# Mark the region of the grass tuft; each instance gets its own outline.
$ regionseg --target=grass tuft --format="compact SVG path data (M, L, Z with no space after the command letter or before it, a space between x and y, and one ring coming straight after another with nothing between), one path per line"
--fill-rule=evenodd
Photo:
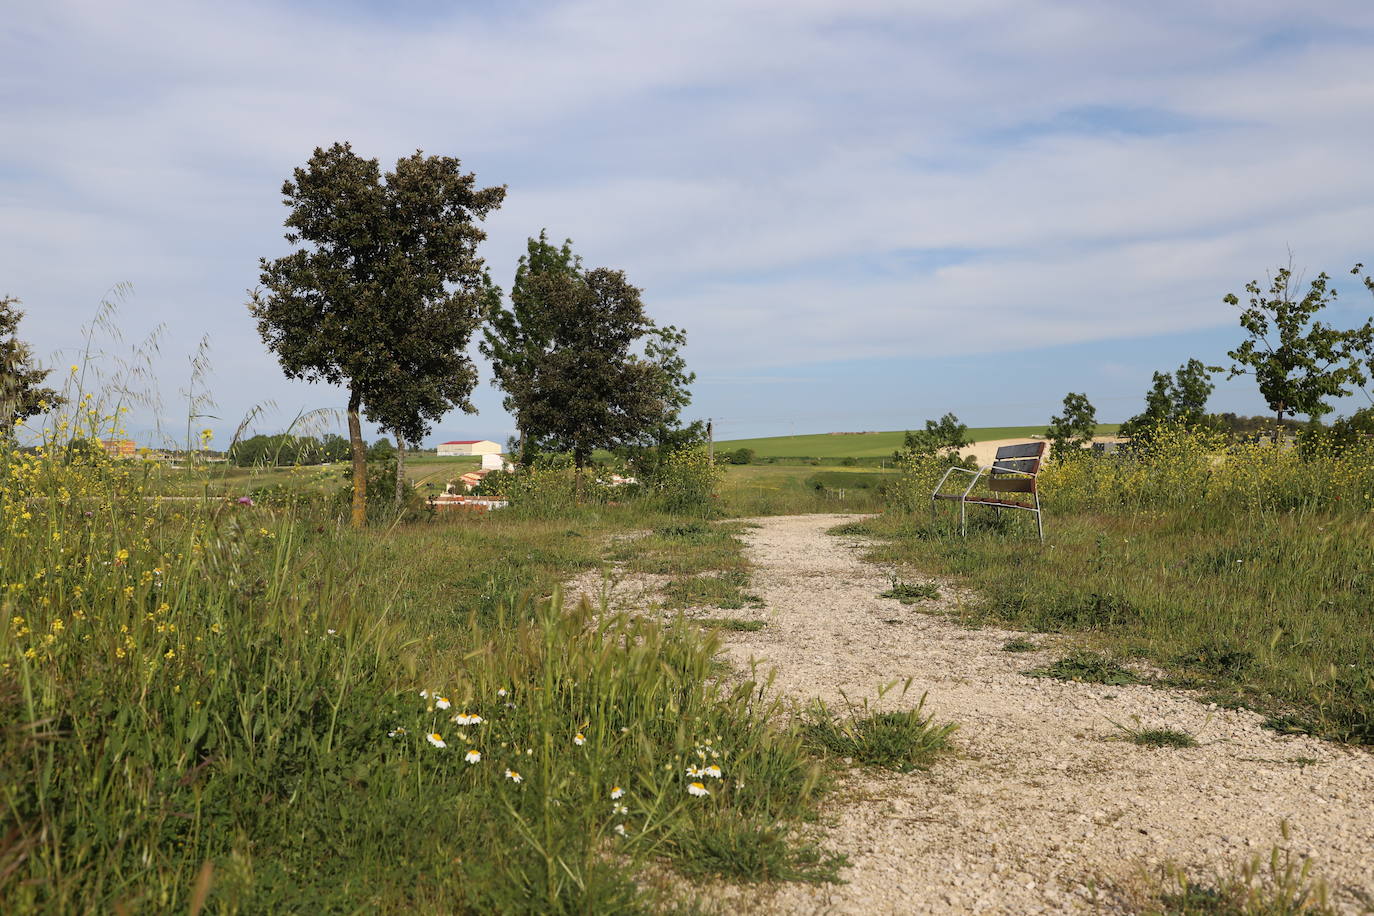
M744 632L757 632L763 629L765 625L763 621L724 617L726 618L700 618L693 621L700 625L729 631Z
M1001 647L1001 651L1012 653L1020 653L1036 651L1040 648L1037 644L1023 637L1015 637L1006 641Z
M1127 685L1143 683L1140 677L1102 654L1084 650L1075 650L1044 667L1025 672L1028 676L1051 678L1066 681L1115 685Z
M858 709L850 705L844 716L837 718L819 700L803 726L803 736L812 747L869 766L884 768L903 773L929 768L939 756L950 749L950 737L958 726L952 723L937 725L923 710L926 698L924 694L915 709L867 714L866 704Z
M908 583L893 577L889 589L880 593L879 597L899 600L903 604L911 604L921 600L934 600L939 598L940 594L937 583L933 581L918 583Z
M792 881L811 883L833 883L839 881L838 870L848 864L846 857L825 852L815 845L790 839L787 829L773 825L763 826L736 818L711 819L678 833L672 840L673 851L681 872L690 877L714 876L737 882Z

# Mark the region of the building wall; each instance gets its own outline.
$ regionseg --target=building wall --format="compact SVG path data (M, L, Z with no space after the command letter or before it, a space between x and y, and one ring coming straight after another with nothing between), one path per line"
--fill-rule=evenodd
M438 445L437 454L441 456L467 456L493 454L500 454L502 448L498 443L486 440L468 444L450 444L446 443Z

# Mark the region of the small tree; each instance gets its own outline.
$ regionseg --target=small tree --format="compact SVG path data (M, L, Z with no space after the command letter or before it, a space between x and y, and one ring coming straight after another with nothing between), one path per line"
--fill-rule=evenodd
M359 527L366 519L366 445L362 438L360 413L407 441L419 441L433 423L455 407L473 412L469 399L477 374L465 350L488 305L490 285L476 248L486 235L476 225L503 202L505 187L480 188L456 158L416 154L398 160L395 170L382 176L376 159L363 160L345 142L317 150L304 168L297 168L281 190L289 213L287 241L305 246L282 259L260 261L263 291L253 291L250 307L264 341L277 355L287 376L348 387L348 426L353 466L352 522Z
M959 452L974 442L968 437L968 427L952 413L947 413L938 421L926 420L924 430L906 431L902 448L893 454L894 461L911 461L917 459L940 457L952 461L957 461Z
M18 325L24 313L17 308L21 301L11 296L2 296L0 300L0 436L9 436L15 425L31 417L52 410L65 402L55 390L41 386L51 371L39 367L34 360L30 346L18 338Z
M1291 265L1279 269L1264 289L1255 280L1247 284L1248 305L1242 308L1239 320L1248 337L1227 355L1234 361L1228 376L1253 375L1280 428L1286 415L1304 414L1315 420L1332 411L1327 399L1346 395L1348 385L1364 385L1366 377L1361 357L1368 355L1372 333L1370 322L1358 329L1340 330L1316 318L1338 296L1327 274L1321 272L1300 298L1296 298L1301 281L1294 278ZM1234 294L1226 294L1224 302L1240 308L1240 299ZM1358 264L1352 273L1359 274L1362 268Z
M556 250L541 232L518 265L510 310L498 306L492 314L481 350L493 360L494 383L506 393L504 405L515 417L523 443L522 455L533 449L571 452L579 477L595 449L652 444L662 428L675 426L681 409L689 402L688 388L693 378L679 352L686 335L674 326L657 326L646 314L638 288L629 283L623 272L605 268L583 271L568 242Z
M1052 455L1058 459L1079 455L1084 447L1090 444L1096 431L1095 409L1084 394L1070 393L1065 396L1061 415L1052 417L1046 434L1052 443Z
M1196 359L1191 359L1173 373L1154 372L1152 388L1146 393L1146 408L1142 413L1128 419L1121 427L1121 434L1139 442L1149 438L1155 430L1165 425L1201 426L1206 420L1206 404L1214 387L1211 376L1220 367L1210 367Z

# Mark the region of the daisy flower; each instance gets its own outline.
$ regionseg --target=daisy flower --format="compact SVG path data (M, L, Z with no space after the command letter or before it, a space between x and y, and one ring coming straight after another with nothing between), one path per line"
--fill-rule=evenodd
M480 715L463 713L459 713L452 716L452 721L462 726L478 725L484 721Z
M498 697L503 698L508 695L508 691L504 688L499 688L497 692Z
M450 708L451 704L449 699L446 697L435 697L435 704L436 708L443 710Z
M626 836L626 829L624 824L617 824L614 829L615 833L621 836Z
M617 804L613 806L613 814L620 815L628 814L629 808L622 804Z
M704 771L700 770L694 766L688 766L686 769L686 773L689 777L698 778L702 776Z
M614 785L610 793L610 798L614 800L622 798L624 794L623 788Z
M405 735L407 730L403 727L398 727L388 732L388 736L393 738Z
M520 773L508 768L505 771L506 778L517 784L522 782L523 778Z
M431 733L426 736L429 743L437 748L445 748L447 745L439 733Z
M720 767L714 764L704 768L700 771L700 775L716 779L722 779L722 771Z
M575 745L580 746L584 745L586 741L585 736L579 732L574 736L573 741Z
M691 782L687 788L687 792L691 795L699 797L710 796L710 791L700 782Z
M467 751L464 760L471 765L481 761L481 753L474 749Z

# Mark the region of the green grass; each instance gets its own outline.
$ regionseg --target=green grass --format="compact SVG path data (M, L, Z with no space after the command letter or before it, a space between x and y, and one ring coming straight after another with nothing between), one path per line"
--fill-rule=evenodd
M1036 651L1040 648L1037 644L1023 637L1015 637L1006 641L1001 647L1001 651L1012 653L1020 653Z
M1148 916L1334 916L1338 911L1330 904L1328 890L1324 882L1312 874L1312 860L1303 855L1294 853L1289 845L1291 839L1287 822L1281 824L1282 838L1265 857L1257 855L1228 870L1213 870L1209 878L1198 878L1175 866L1168 866L1160 877L1147 884L1147 891L1139 909ZM1355 890L1365 905L1369 903L1368 895Z
M926 698L924 694L914 709L871 713L866 703L859 707L849 704L843 715L836 716L819 700L803 725L803 734L810 745L835 756L863 765L906 773L920 769L928 769L943 754L951 750L950 737L958 728L953 723L937 724L923 711Z
M1137 684L1142 682L1141 678L1100 653L1083 650L1074 650L1042 668L1027 671L1026 675L1074 682L1119 685Z
M1180 730L1165 728L1131 730L1127 739L1137 745L1146 747L1159 748L1192 748L1198 746L1196 739L1188 733Z
M757 458L782 458L813 457L822 459L851 457L855 458L876 457L888 457L903 444L905 430L832 435L828 433L720 441L716 443L717 452L728 452L743 448L753 449ZM1044 435L1047 426L1014 426L1004 427L971 428L968 435L975 441L983 441ZM1099 424L1097 434L1112 435L1119 429L1119 424ZM913 422L911 429L923 428L924 420Z
M891 579L891 587L880 594L879 597L897 600L904 605L914 604L918 601L939 599L940 595L937 583L930 581L918 583L910 583L895 578Z
M694 622L702 626L717 628L728 631L741 632L759 632L766 626L764 621L725 617L719 618L695 618Z
M1087 647L1135 655L1166 671L1171 685L1197 690L1224 706L1247 706L1267 714L1285 731L1310 733L1345 742L1374 744L1374 631L1368 612L1374 601L1374 519L1370 514L1316 509L1256 512L1223 507L1083 511L1049 502L1046 523L1049 543L1042 549L1023 520L997 523L989 513L973 518L969 538L960 538L945 518L932 523L927 513L891 513L865 523L881 540L871 557L883 566L901 565L959 577L981 597L960 611L967 625L990 624L1035 632L1075 634Z
M737 568L723 572L686 576L671 580L663 589L668 607L714 607L724 609L738 609L748 607L763 607L763 602L759 597L746 591L751 583L747 569Z
M646 866L725 872L733 848L674 841L729 825L737 839L779 830L757 862L730 866L736 875L827 875L788 825L815 817L825 773L794 734L777 727L784 711L749 681L727 687L718 679L718 633L681 620L666 625L552 600L558 583L599 563L603 539L650 528L691 568L709 568L722 548L711 530L632 506L588 506L553 519L502 513L447 517L351 531L312 504L288 510L210 500L163 502L139 498L148 482L135 467L61 467L0 454L0 566L5 572L0 647L0 895L12 912L174 911L188 909L199 880L208 875L208 911L395 912L631 912L659 906L636 878ZM684 762L709 748L724 773L708 798L692 797ZM450 721L457 711L482 716L479 726ZM433 731L448 745L438 749L423 737Z

